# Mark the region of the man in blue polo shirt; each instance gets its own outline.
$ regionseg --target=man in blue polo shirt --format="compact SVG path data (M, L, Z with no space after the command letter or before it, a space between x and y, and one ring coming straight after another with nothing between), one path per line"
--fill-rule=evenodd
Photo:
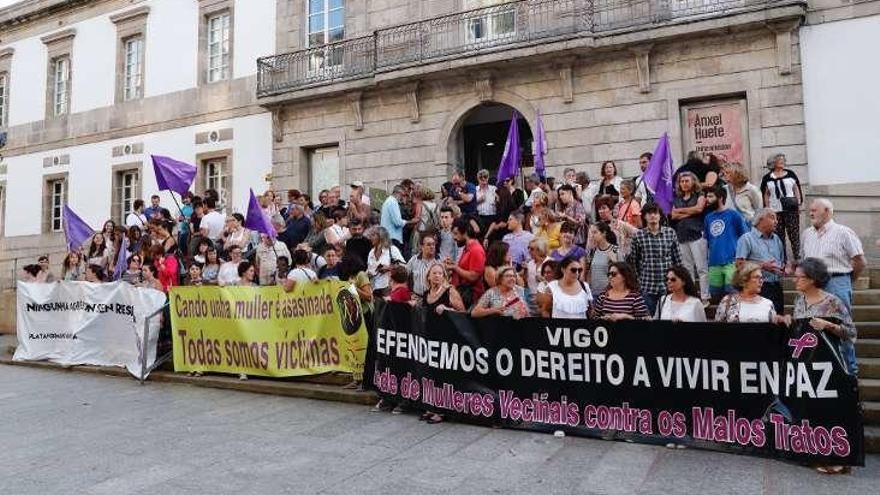
M765 208L757 211L753 219L754 226L751 231L739 238L736 250L736 261L737 267L748 261L756 263L761 266L764 279L761 291L762 296L772 301L777 314L784 314L784 302L782 282L786 261L784 246L780 238L775 232L777 221L775 211L769 208Z
M741 236L749 231L749 226L741 214L733 209L725 209L727 191L722 187L714 187L705 192L707 214L704 219L704 234L708 244L709 286L710 294L715 303L725 295L733 291L732 281L736 268L735 264L737 241Z

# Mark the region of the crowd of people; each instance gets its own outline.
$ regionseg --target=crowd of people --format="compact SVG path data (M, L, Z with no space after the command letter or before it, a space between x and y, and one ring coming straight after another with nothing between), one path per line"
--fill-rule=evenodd
M68 253L56 278L45 256L25 269L30 280L117 280L165 291L178 284L232 286L283 285L289 289L296 283L330 279L352 282L368 314L375 299L422 306L439 315L446 311L469 311L472 316L638 319L706 321L706 307L716 303L715 321L791 323L791 319L810 318L811 327L837 335L851 372L857 372L853 344L856 334L851 315L852 283L865 267L864 251L854 230L833 221L833 204L820 198L808 205L811 226L802 232L799 223L805 200L797 174L786 166L784 154L772 156L759 186L752 183L743 164L721 162L715 155L692 152L673 176L675 195L668 215L657 205L643 179L652 155L646 152L639 158L642 174L628 180L621 177L613 160L602 163L600 176L592 181L586 172L566 167L560 180L534 175L524 178L520 188L514 176L494 185L487 170L478 171L474 184L458 171L437 192L408 178L398 183L382 204L372 204L361 182L339 187L321 191L315 201L302 191L266 192L259 201L278 233L277 239L246 229L243 216L222 203L216 191L206 191L203 197L184 194L180 208L166 209L155 194L148 207L139 199L123 226L108 220L81 251ZM782 278L794 277L798 293L793 312L784 315Z

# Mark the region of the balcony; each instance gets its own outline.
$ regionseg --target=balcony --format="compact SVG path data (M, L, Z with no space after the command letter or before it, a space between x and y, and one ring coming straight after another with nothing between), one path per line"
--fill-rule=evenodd
M258 97L266 98L325 85L367 78L411 67L452 59L459 59L501 51L578 39L597 39L619 34L699 21L787 6L805 4L805 0L519 0L483 8L452 14L379 30L370 35L288 53L258 59Z

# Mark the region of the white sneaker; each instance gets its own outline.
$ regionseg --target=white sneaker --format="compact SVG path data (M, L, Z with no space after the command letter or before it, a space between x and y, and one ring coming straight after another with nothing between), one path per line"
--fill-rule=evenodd
M244 373L240 373L239 376L239 380L244 381L248 380L248 375Z

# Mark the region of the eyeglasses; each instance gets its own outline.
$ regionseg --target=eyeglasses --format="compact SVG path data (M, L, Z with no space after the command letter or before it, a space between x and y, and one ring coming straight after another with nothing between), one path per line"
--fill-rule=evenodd
M580 274L584 271L583 270L582 268L570 268L569 271L571 273L579 275Z
M667 277L666 280L668 282L675 282L679 280L677 277Z

